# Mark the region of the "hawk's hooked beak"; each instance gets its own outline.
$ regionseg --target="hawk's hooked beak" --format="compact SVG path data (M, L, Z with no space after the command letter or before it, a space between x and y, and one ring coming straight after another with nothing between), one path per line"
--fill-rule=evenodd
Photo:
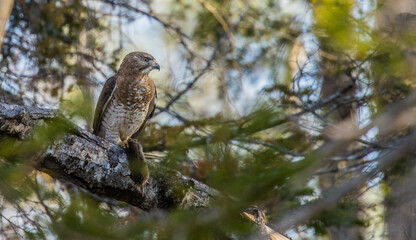
M160 72L160 65L155 61L153 61L153 63L152 67L155 69L159 70Z

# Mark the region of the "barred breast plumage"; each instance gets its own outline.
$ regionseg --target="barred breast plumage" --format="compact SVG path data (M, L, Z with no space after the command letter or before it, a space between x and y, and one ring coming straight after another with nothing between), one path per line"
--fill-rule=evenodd
M139 133L143 128L147 120L152 117L155 109L155 101L157 96L155 86L152 80L148 77L148 73L153 69L159 69L159 66L152 56L145 53L135 52L126 56L117 74L107 80L98 101L94 121L94 133L116 144L124 147L132 136Z

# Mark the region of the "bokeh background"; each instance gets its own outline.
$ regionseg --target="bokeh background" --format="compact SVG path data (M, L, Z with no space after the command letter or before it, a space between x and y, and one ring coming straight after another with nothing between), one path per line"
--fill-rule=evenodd
M18 144L0 144L0 239L203 239L254 238L257 229L240 218L240 212L254 204L264 211L268 226L293 239L416 239L415 162L414 130L415 124L416 3L411 0L258 0L143 0L139 1L117 0L2 0L0 8L3 30L0 63L0 102L59 109L69 120L90 131L96 100L106 79L115 73L123 57L131 51L144 51L153 55L162 67L160 72L153 71L150 75L157 85L158 97L156 114L140 137L145 152L154 154L160 163L206 184L233 199L216 202L204 211L182 209L143 211L125 203L104 201L72 184L51 177L30 167L31 157L42 152L57 134L43 134L44 143L27 141L24 149ZM51 126L47 131L61 131Z

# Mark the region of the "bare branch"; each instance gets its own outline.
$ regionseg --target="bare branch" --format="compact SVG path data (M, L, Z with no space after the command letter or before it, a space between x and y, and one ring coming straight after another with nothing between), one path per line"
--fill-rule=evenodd
M416 140L416 135L414 134L407 137L400 142L400 149L392 151L379 159L378 160L378 165L372 170L364 174L358 175L350 180L342 186L330 190L328 194L321 199L306 205L288 213L284 216L281 219L276 225L279 230L286 230L295 225L301 224L312 218L329 207L335 205L341 197L342 197L361 187L367 181L373 178L381 171L392 165L397 160L404 155L408 151L415 148L414 143Z

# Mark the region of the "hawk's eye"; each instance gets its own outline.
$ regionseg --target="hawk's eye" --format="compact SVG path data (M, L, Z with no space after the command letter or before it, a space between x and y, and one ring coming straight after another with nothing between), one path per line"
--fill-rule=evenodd
M145 57L144 60L145 62L149 62L151 60L149 58Z

